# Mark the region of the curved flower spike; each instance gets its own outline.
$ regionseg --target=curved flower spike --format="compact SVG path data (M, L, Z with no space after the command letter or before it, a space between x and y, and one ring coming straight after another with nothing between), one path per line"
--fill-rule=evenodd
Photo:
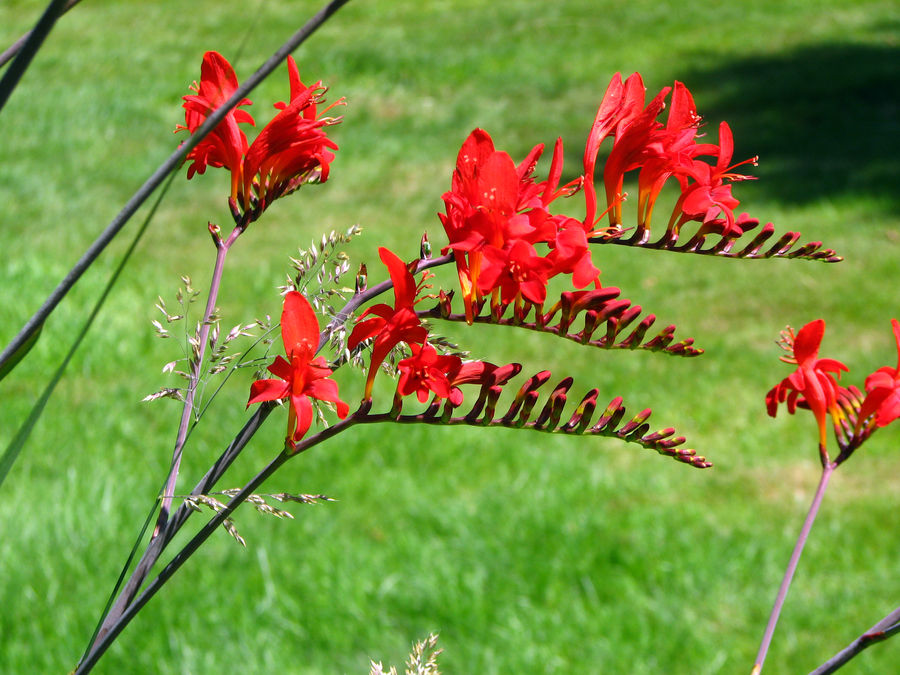
M287 432L287 441L293 443L299 441L310 428L313 416L311 398L336 404L338 417L344 419L349 411L348 405L339 399L337 383L328 378L333 373L327 366L324 357L313 358L318 345L320 334L318 321L313 309L303 295L296 291L291 291L285 296L281 321L282 335L287 361L279 355L267 370L281 379L258 380L251 385L251 391L247 406L255 403L290 398Z
M819 439L820 451L823 452L826 444L826 419L829 412L839 415L840 411L837 402L839 387L834 376L829 373L836 373L840 378L840 372L849 370L842 362L832 359L818 359L818 352L825 328L825 320L819 319L805 325L794 337L791 330L785 337L785 349L793 353L791 357L781 357L784 362L797 364L798 369L769 391L766 397L767 413L774 418L779 403L787 401L788 413L794 414L798 402L805 403L814 414L819 428Z
M898 364L896 368L884 367L878 369L866 378L865 387L867 393L859 412L857 426L857 430L870 415L875 414L874 422L877 427L883 427L900 417L900 322L896 319L891 320L898 352Z

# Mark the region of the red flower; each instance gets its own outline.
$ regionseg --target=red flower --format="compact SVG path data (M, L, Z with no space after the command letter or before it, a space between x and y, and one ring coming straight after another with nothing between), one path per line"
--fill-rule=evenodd
M730 166L733 144L730 128L724 122L720 128L720 145L696 142L701 118L697 113L690 91L680 82L665 88L645 107L643 82L636 72L623 83L619 74L615 75L602 101L586 144L584 159L584 185L586 204L585 228L589 233L596 224L597 202L594 180L595 165L600 144L609 134L614 136L613 146L603 171L610 225L617 228L622 225L621 206L624 175L630 171L639 170L638 227L648 236L654 204L665 183L673 176L680 182L682 192L669 223L668 230L675 233L684 222L696 220L710 227L717 224L719 233L725 235L741 230L732 213L739 202L732 196L729 181L747 180L752 177L734 173L734 169L746 161ZM665 126L656 119L665 107L665 98L672 91L670 111ZM717 157L715 165L696 159L701 155Z
M705 162L694 160L684 166L683 173L693 178L695 182L685 187L673 211L670 226L675 225L675 218L681 215L676 227L690 220L696 220L706 224L723 214L725 222L721 234L727 235L733 230L742 231L737 225L733 212L740 202L731 194L731 185L724 181L733 181L754 180L754 177L732 172L736 167L748 163L756 164L756 157L728 166L733 154L733 136L727 122L721 122L719 132L718 160L714 167Z
M400 377L398 383L398 393L403 397L415 392L419 401L424 403L431 392L441 399L448 399L454 407L462 404L464 397L458 385L467 384L476 384L491 386L504 385L521 370L520 364L509 364L500 368L488 362L478 361L462 362L460 358L452 355L439 355L433 347L426 343L422 347L412 346L413 356L399 362Z
M487 246L501 252L520 240L528 245L554 241L558 228L546 208L558 196L568 194L580 184L580 179L558 188L562 170L563 153L561 141L557 141L547 181L536 183L532 177L544 145L536 145L518 167L507 153L495 150L490 135L482 129L475 129L461 146L451 184L451 190L443 195L447 213L439 214L449 240L447 248L454 251L468 321L473 321L473 307L480 299L486 285L480 280Z
M391 350L401 342L422 345L427 337L427 330L421 323L413 308L418 289L412 274L400 258L386 248L379 247L379 256L388 269L394 288L395 299L393 308L386 304L378 304L369 308L361 315L348 340L348 349L354 349L363 341L374 336L371 360L364 396L365 400L370 398L375 375L378 369Z
M643 109L645 91L641 76L637 73L632 74L623 84L620 74L616 72L609 85L599 107L587 139L583 161L584 169L584 188L586 204L586 216L584 222L585 230L592 230L597 220L597 203L594 176L598 151L600 146L605 138L627 123Z
M231 171L231 203L237 219L243 215L254 221L276 198L289 194L306 182L327 180L330 165L337 147L326 135L324 128L340 122L340 118L322 117L333 106L343 104L343 98L319 113L317 108L326 89L321 81L307 87L301 82L295 61L290 55L287 60L291 91L290 102L275 104L280 111L249 147L245 136L238 127L239 123L254 123L250 114L235 107L225 118L186 158L194 161L187 172L189 180L196 173L204 173L206 166L225 167ZM233 94L238 85L234 71L226 59L216 52L206 52L202 63L200 84L192 87L198 94L184 97L186 124L175 128L193 133L211 113ZM237 106L250 105L250 101L244 98Z
M533 246L520 238L502 250L491 246L485 248L481 272L478 282L479 293L486 294L496 288L500 288L502 303L510 303L520 295L533 303L540 305L546 298L546 288L549 276L554 266L550 260L537 255Z
M896 319L892 319L892 325L898 352L898 364L896 368L886 367L880 368L866 378L865 387L867 394L858 415L858 428L870 415L875 414L874 422L877 427L883 427L900 417L900 322Z
M552 276L561 273L571 273L574 287L583 288L593 283L599 288L599 277L600 271L593 263L586 233L581 222L571 218L562 218L553 246L547 258L553 265Z
M281 379L258 380L251 385L251 391L247 406L255 403L290 398L287 438L293 442L299 441L309 429L313 416L312 398L336 404L338 417L344 419L349 411L348 405L339 399L337 383L327 378L332 374L323 357L313 358L319 343L319 325L313 309L303 295L296 291L291 291L285 296L281 321L282 337L287 360L279 356L267 370Z
M252 207L260 212L276 199L292 192L306 182L326 182L331 162L338 146L326 136L325 127L339 123L341 118L320 117L322 113L344 103L343 98L318 113L317 104L321 102L326 89L321 80L308 87L301 82L295 60L289 56L287 60L290 81L291 97L289 103L280 102L274 106L281 110L262 131L249 148L244 161L242 191L238 196L238 203L245 209Z
M779 403L787 401L788 413L794 414L798 401L806 404L813 413L818 423L820 448L824 448L826 443L826 420L828 412L836 412L839 387L834 376L828 373L836 373L840 378L840 372L849 370L841 361L818 358L818 352L825 328L825 320L819 319L805 325L794 338L792 330L785 335L785 349L793 353L791 357L781 357L784 362L798 364L798 369L768 392L766 396L767 413L774 418Z
M450 398L454 390L449 376L461 368L462 363L460 357L449 355L439 355L433 346L426 343L422 346L411 346L413 353L411 357L401 360L398 364L400 374L398 382L398 393L403 397L415 392L419 401L426 402L431 391L440 399ZM461 403L462 397L460 392L457 400Z
M254 121L248 112L238 109L242 106L251 105L251 101L244 97L226 116L222 122L187 155L186 160L193 160L186 177L192 178L195 173L203 174L207 166L228 168L232 173L232 195L235 195L240 178L243 156L248 146L247 139L238 126L239 122L254 125ZM205 53L201 66L201 80L199 86L195 81L191 87L197 94L184 96L185 124L176 126L176 131L185 130L192 134L203 124L209 115L233 95L238 86L236 75L227 60L218 52L210 51Z

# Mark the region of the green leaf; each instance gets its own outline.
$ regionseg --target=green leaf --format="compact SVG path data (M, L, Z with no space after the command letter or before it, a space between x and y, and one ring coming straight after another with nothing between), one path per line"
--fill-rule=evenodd
M36 343L42 331L44 323L41 323L38 327L19 348L10 354L0 367L0 382L4 379L8 373L12 371L16 366L32 348Z

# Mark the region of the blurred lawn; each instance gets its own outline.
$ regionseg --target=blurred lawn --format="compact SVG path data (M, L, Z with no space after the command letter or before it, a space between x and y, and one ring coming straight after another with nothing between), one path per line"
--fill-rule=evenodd
M360 223L366 232L351 248L356 260L375 261L379 244L412 258L423 228L441 245L438 211L460 143L475 125L489 129L498 147L521 159L533 144L565 138L569 173L577 173L586 132L612 73L641 71L651 94L676 78L687 83L711 129L726 118L736 135L736 160L759 153L758 181L734 189L752 215L837 249L847 260L838 265L783 260L729 261L607 247L595 253L604 280L708 350L700 359L590 351L544 336L482 328L445 330L482 357L577 376L573 395L599 385L602 396L622 395L631 412L652 405L655 427L676 426L716 467L702 472L623 443L501 431L376 427L355 430L288 464L266 488L333 495L337 503L294 509L296 521L276 521L245 510L236 521L249 546L244 551L224 533L214 538L134 621L100 663L97 673L366 673L369 658L400 664L413 641L439 630L445 673L748 673L781 573L818 477L811 418L765 418L763 394L789 370L777 361L778 330L822 316L829 322L823 351L849 363L853 382L895 358L888 319L896 315L898 222L897 3L764 0L752 3L463 1L397 2L355 0L295 54L307 80L321 78L349 101L330 182L277 203L232 252L220 304L228 326L280 311L278 292L291 254L325 231ZM177 356L175 343L151 337L156 296L171 297L184 273L205 289L213 257L206 220L227 223L225 173L213 171L193 181L176 180L155 221L0 494L0 671L14 673L65 672L74 666L168 464L179 411L174 403L140 404L142 396L168 383L159 368ZM97 0L80 5L61 20L0 117L1 340L5 345L139 184L174 149L181 102L207 48L224 52L243 79L317 8L317 3L195 2L114 3ZM900 602L897 530L900 434L883 430L834 478L770 652L767 674L808 672ZM57 365L134 231L136 219L57 310L28 360L0 385L0 443L4 448ZM182 474L187 487L242 424L249 374L238 376L191 439ZM239 485L278 451L284 418L277 412L222 485ZM0 5L0 47L31 27L43 6L31 0ZM843 672L894 673L900 648L895 641L872 648ZM288 91L283 69L251 96L260 124ZM345 372L341 391L359 391Z

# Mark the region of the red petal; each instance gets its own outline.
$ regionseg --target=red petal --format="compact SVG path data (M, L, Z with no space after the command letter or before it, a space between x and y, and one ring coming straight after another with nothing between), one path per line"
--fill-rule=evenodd
M794 341L794 356L800 366L817 356L820 344L824 334L825 326L825 321L820 318L807 324L798 332Z
M387 248L379 247L379 257L388 269L390 277L394 285L395 309L401 307L411 307L415 301L416 286L414 278L402 260Z
M348 405L339 398L338 384L334 381L329 379L320 379L312 382L306 387L306 393L310 396L319 400L335 403L337 406L337 411L338 417L342 419L346 417L349 411Z
M291 402L296 413L296 426L291 438L294 442L299 441L306 433L311 425L313 415L312 408L312 404L308 397L304 395L292 395Z
M734 148L733 141L733 135L727 122L721 121L719 129L719 153L716 166L717 173L721 173L728 167L732 157Z
M305 358L310 358L318 346L319 336L319 326L315 311L303 295L296 291L291 291L285 296L281 324L282 335L286 356L298 355L305 351L309 355Z
M289 383L281 380L269 379L259 380L252 382L250 396L247 406L264 401L280 400L286 397L289 391Z
M491 210L498 210L511 217L515 209L518 192L519 181L515 164L510 156L504 152L495 152L486 161L478 181L482 192L478 201Z

